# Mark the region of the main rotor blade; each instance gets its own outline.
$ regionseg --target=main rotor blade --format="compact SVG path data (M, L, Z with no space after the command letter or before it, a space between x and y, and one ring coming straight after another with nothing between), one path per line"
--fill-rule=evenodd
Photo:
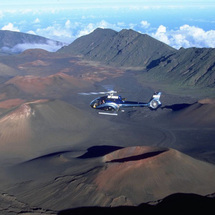
M91 92L87 93L78 93L81 95L100 95L107 94L107 92Z
M112 95L117 93L117 91L111 90L110 91L102 92L91 92L85 93L83 92L78 94L81 95L108 95L106 94L111 95Z
M114 89L113 85L102 85L102 87L103 87L108 91L106 92L114 91Z

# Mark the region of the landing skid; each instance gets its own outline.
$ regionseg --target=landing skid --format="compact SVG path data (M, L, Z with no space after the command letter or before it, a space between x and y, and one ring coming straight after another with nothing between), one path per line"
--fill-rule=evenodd
M117 116L118 114L119 113L113 112L114 113L108 112L98 112L98 114L103 115Z

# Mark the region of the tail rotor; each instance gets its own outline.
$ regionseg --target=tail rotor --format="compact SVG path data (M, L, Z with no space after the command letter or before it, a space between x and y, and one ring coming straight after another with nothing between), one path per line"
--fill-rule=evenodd
M161 106L162 104L160 100L161 92L155 92L150 101L148 104L148 107L153 110L155 110Z

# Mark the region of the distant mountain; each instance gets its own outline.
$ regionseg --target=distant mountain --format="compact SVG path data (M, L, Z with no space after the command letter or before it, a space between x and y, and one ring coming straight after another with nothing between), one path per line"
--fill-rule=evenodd
M171 55L165 55L155 60L151 61L151 63L147 65L147 69L148 75L155 79L160 80L164 80L170 82L174 82L180 85L207 87L215 87L215 49L211 48L191 48L185 49L181 48L181 49L177 51Z
M69 53L75 55L80 55L88 60L96 61L113 66L127 67L128 68L137 67L147 73L143 73L152 80L163 81L166 83L177 84L178 86L205 87L215 87L215 49L211 48L190 48L177 50L145 34L141 34L132 30L122 30L119 32L109 29L101 29L99 28L90 34L77 39L71 44L60 49L58 53Z
M0 30L0 53L2 54L6 54L19 53L27 49L34 48L41 48L45 49L49 51L55 51L65 45L61 42L49 39L39 36L25 33L9 31L7 30Z
M59 50L59 52L81 55L90 60L99 61L103 63L117 66L136 67L144 67L147 63L157 59L165 55L169 55L175 52L175 49L145 34L141 34L132 30L122 30L119 32L109 29L102 29L98 28L93 32L89 35L83 36L77 39L71 44Z

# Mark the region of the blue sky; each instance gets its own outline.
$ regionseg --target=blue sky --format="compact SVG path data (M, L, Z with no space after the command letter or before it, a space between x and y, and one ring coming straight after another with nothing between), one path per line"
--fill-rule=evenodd
M195 46L198 47L215 47L215 4L214 0L156 0L103 0L105 1L97 0L42 0L11 0L0 3L0 29L17 31L39 35L64 42L70 43L78 37L88 34L98 27L105 28L110 28L119 31L124 28L138 31L142 33L146 33L157 39L162 41L176 48L184 47L186 48Z

